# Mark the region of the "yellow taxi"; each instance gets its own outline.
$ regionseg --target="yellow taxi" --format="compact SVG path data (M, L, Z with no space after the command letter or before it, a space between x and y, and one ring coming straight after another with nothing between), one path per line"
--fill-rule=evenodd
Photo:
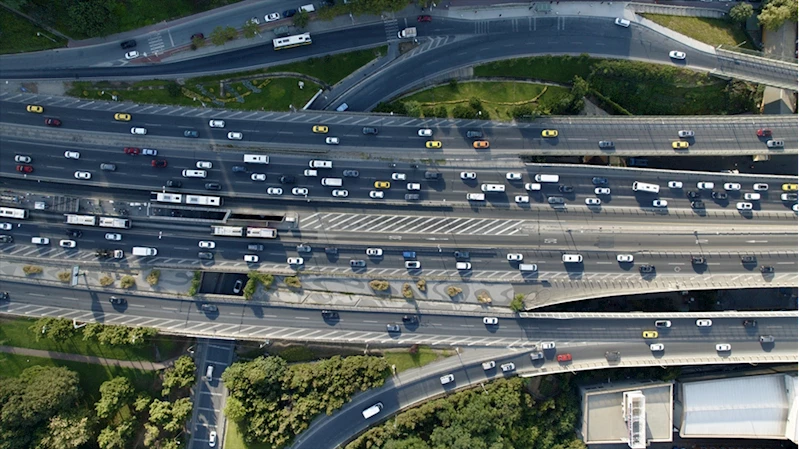
M643 338L648 339L654 339L658 338L658 332L656 331L644 331L642 335L643 335Z
M28 112L37 113L43 113L43 107L38 105L27 105L27 108L26 108Z
M782 186L782 190L785 191L796 191L799 189L799 185L797 184L783 184Z
M314 125L312 129L314 133L328 133L329 129L328 126L320 125Z
M379 189L386 189L390 188L390 182L386 181L378 181L374 182L374 188Z
M553 137L553 138L558 136L558 131L556 130L543 130L541 134L543 138L544 137Z
M118 121L130 121L131 119L131 115L126 113L115 113L114 115L114 119Z
M438 149L442 148L442 142L440 141L427 141L425 145L427 149Z
M473 143L473 148L476 149L484 149L489 147L489 141L479 140L474 142Z
M672 142L672 148L675 149L684 149L689 148L689 143L685 141L676 141Z

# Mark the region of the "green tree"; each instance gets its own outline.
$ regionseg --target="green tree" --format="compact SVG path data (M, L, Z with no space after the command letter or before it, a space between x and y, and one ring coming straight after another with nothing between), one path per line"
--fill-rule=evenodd
M100 388L101 398L95 405L97 416L104 419L112 416L124 405L130 402L134 398L135 391L129 379L125 377L116 377L103 383Z
M114 18L105 1L73 1L67 3L67 16L69 20L70 29L82 35L92 37L100 35L108 26L114 22Z
M224 409L224 413L227 418L235 422L242 422L247 416L248 412L244 405L240 400L235 397L229 397L226 401Z
M173 81L169 82L166 86L166 90L169 95L174 98L179 97L182 92L182 88L177 82Z
M237 362L228 367L222 374L221 378L225 385L231 392L231 396L241 399L249 397L263 397L269 399L276 399L281 389L281 381L287 370L287 363L280 357L260 357L250 362Z
M152 399L144 393L140 393L135 400L133 405L135 412L141 412L147 409L150 404Z
M154 447L157 440L160 435L161 431L158 426L154 425L150 423L144 423L145 432L144 439L144 447Z
M765 28L769 30L776 31L784 22L789 21L797 22L797 16L798 2L795 0L771 0L761 9L761 13L757 17L760 24Z
M509 306L513 311L518 312L524 310L524 295L522 294L516 294L513 299Z
M753 15L754 9L750 3L738 3L729 10L729 16L730 20L736 23L744 23Z
M131 418L123 422L104 428L100 433L97 439L97 443L101 449L124 449L134 432L135 418Z
M196 37L192 38L192 49L196 49L205 46L206 42L206 40L205 39L198 36L199 37Z
M304 11L300 11L292 17L294 26L300 28L304 28L308 25L310 18L308 13Z
M259 25L254 22L250 20L247 20L242 28L242 32L245 38L253 38L258 35L260 30Z
M453 109L452 113L454 118L467 119L473 119L477 117L477 111L469 107L464 105L458 104Z
M173 388L185 388L193 384L196 379L196 366L191 357L186 356L182 356L175 361L174 365L166 370L164 374L162 396L168 396L171 392Z
M171 419L168 423L164 425L164 430L168 432L175 433L179 432L192 413L192 403L190 398L185 397L177 400L172 403L171 415Z
M71 337L77 332L73 325L71 320L51 317L45 317L35 321L29 328L34 334L36 341L45 338L58 342L63 342Z
M47 427L45 434L36 446L36 449L77 449L92 439L93 437L91 422L88 416L81 412L79 413L69 413L52 417L49 421Z
M226 27L216 26L210 35L210 39L213 44L219 46L224 45L227 41L235 39L237 36L237 31L232 27Z

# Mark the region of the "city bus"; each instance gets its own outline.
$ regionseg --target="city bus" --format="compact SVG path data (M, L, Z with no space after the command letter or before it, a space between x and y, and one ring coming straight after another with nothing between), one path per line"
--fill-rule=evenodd
M264 228L248 227L246 231L246 236L252 238L277 238L277 230L272 228Z
M185 197L185 204L190 205L220 206L222 202L221 198L216 196L190 195L187 194Z
M312 43L310 33L301 34L273 39L273 45L275 50L278 50L296 47L304 45L308 45Z
M178 204L182 203L183 199L183 194L176 194L163 192L151 192L151 201L167 203L171 203Z
M97 226L97 217L89 215L65 214L67 224L79 225L90 226Z
M244 232L244 228L235 226L211 226L212 235L219 236L227 236L242 237Z
M114 228L123 229L129 229L131 226L131 220L125 218L109 217L99 217L99 226L102 227Z
M28 216L28 212L26 209L22 209L5 207L0 207L0 217L3 218L26 219Z

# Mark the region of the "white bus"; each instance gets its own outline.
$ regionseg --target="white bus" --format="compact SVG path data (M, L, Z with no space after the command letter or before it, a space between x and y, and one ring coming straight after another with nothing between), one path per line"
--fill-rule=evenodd
M28 216L28 212L26 209L22 209L5 207L0 207L0 217L5 218L26 219Z
M97 226L97 217L89 215L85 215L65 214L67 224L81 225L88 226Z
M275 50L285 49L290 48L296 47L304 45L308 45L312 43L310 33L305 33L303 34L290 36L273 39L273 45Z
M244 229L243 227L229 226L211 226L212 235L219 236L230 236L239 237L243 236Z
M190 205L220 206L223 203L220 197L213 196L193 195L186 195L185 200L185 204Z
M263 238L277 238L277 230L272 228L262 228L248 227L246 231L246 237Z
M182 203L183 199L183 195L179 194L156 192L151 192L151 201L178 204Z
M635 181L632 186L633 191L639 191L651 193L659 193L660 186L656 184L651 184Z
M127 229L131 227L131 222L129 219L112 217L99 217L99 227L117 228L122 229Z

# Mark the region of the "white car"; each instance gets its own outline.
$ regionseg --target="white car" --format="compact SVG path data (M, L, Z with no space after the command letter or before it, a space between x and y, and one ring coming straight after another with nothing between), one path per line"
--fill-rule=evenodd
M346 190L340 189L342 190L337 189L332 191L332 196L335 197L339 197L344 198L348 197L348 190Z
M382 191L374 191L374 190L369 192L369 197L373 199L383 199L384 197L384 192Z
M122 239L122 235L118 233L107 233L105 234L105 238L106 240L115 241L119 241Z
M266 181L267 177L266 174L258 173L255 173L251 174L251 180L254 181L262 181L260 182Z
M525 203L530 203L529 196L525 195L518 195L516 196L515 197L515 202L520 204Z
M650 344L650 351L655 352L659 352L664 350L664 345L659 343L652 343L654 344Z
M432 129L419 129L417 133L419 137L432 137L433 133Z
M656 328L669 328L673 325L672 324L670 320L656 320L654 324Z
M267 194L272 195L282 195L283 193L283 189L278 187L269 187L267 190Z
M242 140L243 138L243 134L240 132L230 132L227 134L227 138L230 140Z
M304 259L301 257L297 257L295 258L289 258L287 259L287 263L290 265L303 265L304 263Z
M510 372L514 370L515 370L515 364L513 363L509 363L501 365L501 370L504 372Z
M653 200L652 205L655 207L666 207L668 206L668 202L666 200L662 200L658 199L659 200Z
M0 223L0 230L11 230L13 227L14 226L10 223Z
M30 156L20 155L15 155L15 162L22 163L29 163L31 162L31 158Z
M405 264L405 268L408 269L420 269L421 267L421 263L418 261L406 261Z
M79 159L80 157L80 153L75 151L66 151L64 154L65 158L72 159Z
M259 256L257 255L244 255L244 261L250 263L257 263L259 260Z
M131 60L139 57L140 56L139 52L134 50L135 51L132 51L125 53L125 57L127 60Z
M696 320L696 326L701 327L708 327L712 326L712 320L706 319L700 319Z
M275 13L271 13L264 16L264 20L266 23L279 20L281 18L281 14L276 12Z
M696 136L695 135L694 131L688 130L680 130L679 132L678 130L678 136L681 138L692 137Z
M477 178L477 176L476 172L461 172L459 177L463 180L473 180Z
M670 52L669 53L669 57L673 59L681 60L685 60L687 55L683 52L677 51L672 51Z
M753 208L753 204L749 202L737 202L736 206L738 210L752 210Z
M212 162L208 161L198 161L196 164L196 168L201 169L211 169L212 167Z
M753 189L756 191L767 191L769 188L768 184L762 183L757 183L753 185Z
M483 320L483 324L486 325L497 325L498 323L498 318L494 317L484 317Z
M731 350L731 345L729 344L717 344L716 346L716 350L719 352L726 352Z
M678 189L682 189L683 187L683 183L680 181L670 181L668 182L668 186L669 188Z
M698 182L697 184L697 188L701 190L712 190L715 186L713 182Z
M611 189L606 187L596 187L595 190L595 194L598 195L610 195L611 193Z
M410 191L418 191L421 189L421 185L418 183L408 183L406 186L407 190Z
M76 246L76 242L72 240L60 240L59 245L60 247L67 248L75 248Z
M209 447L215 447L216 443L217 432L215 431L211 431L209 435Z
M308 194L308 189L306 188L296 187L292 189L292 193L293 195L302 196L307 196Z
M81 171L77 171L74 173L74 177L77 179L91 179L91 173L89 172Z
M484 362L483 361L482 366L484 370L490 370L494 368L495 368L496 364L494 361L490 361L488 362Z
M792 205L791 209L795 212L799 212L799 203Z
M333 145L338 145L339 143L339 138L337 137L326 137L325 142L326 144Z
M525 183L524 188L529 191L540 191L541 189L541 184L539 183Z
M209 126L212 128L224 128L225 126L225 121L223 120L210 120L209 122Z
M402 181L406 180L406 174L402 173L392 173L391 178L392 180L397 181Z
M586 198L585 200L585 204L591 206L601 205L601 200L597 198Z
M523 254L517 253L510 253L506 255L508 261L522 261L523 259Z
M214 249L216 245L214 241L199 241L198 246L200 247L198 248L209 249Z
M145 128L141 127L132 127L130 131L132 133L130 134L139 135L145 135L147 134L147 130Z
M506 173L506 179L511 181L518 180L522 180L522 174L518 172L510 172Z
M367 248L366 251L366 255L368 256L372 256L379 257L383 255L383 250L380 248Z
M313 169L307 169L302 173L307 177L314 177L318 176L318 171Z
M630 254L618 254L616 258L618 263L632 263L634 260L634 256Z
M440 381L442 385L445 385L454 381L454 375L452 374L447 374L449 375L442 376L440 377Z
M741 190L741 184L737 183L724 183L723 186L724 190L731 191L737 191Z
M555 342L544 342L541 344L541 348L544 350L556 349L555 348Z
M141 154L143 155L150 156L157 156L158 153L156 149L146 149L146 148L141 150Z
M252 23L258 25L261 23L257 17L253 17L247 22Z

